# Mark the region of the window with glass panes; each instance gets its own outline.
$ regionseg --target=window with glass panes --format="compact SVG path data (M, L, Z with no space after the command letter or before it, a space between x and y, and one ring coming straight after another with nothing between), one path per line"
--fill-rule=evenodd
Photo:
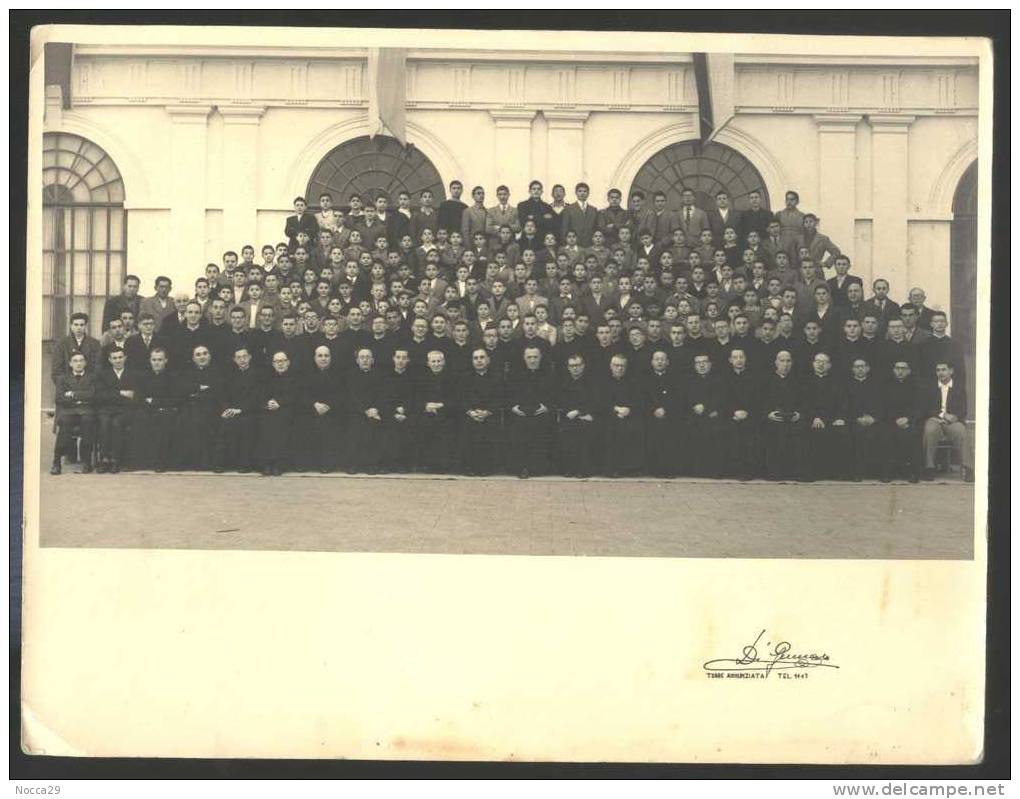
M347 212L351 194L358 192L365 203L371 203L377 195L385 193L390 197L390 208L396 208L398 191L406 191L410 194L412 207L417 207L421 190L431 189L436 207L445 199L445 191L441 177L431 161L419 150L412 146L402 147L397 140L386 136L362 136L346 142L331 150L318 164L309 181L305 197L310 206L317 208L321 193L330 193L335 207Z
M46 133L43 145L43 338L50 341L66 334L69 316L81 310L89 315L91 335L99 337L105 298L119 292L126 272L127 230L123 180L114 162L104 150L88 140L76 135L61 133Z
M637 174L630 191L642 190L650 207L654 192L661 191L667 195L667 208L676 209L680 207L682 190L688 188L694 191L696 205L706 210L716 207L715 199L717 191L726 191L729 195L732 205L739 210L746 210L749 206L748 196L753 190L762 194L763 207L770 208L768 194L761 176L751 162L734 149L716 142L686 141L667 146L649 159Z

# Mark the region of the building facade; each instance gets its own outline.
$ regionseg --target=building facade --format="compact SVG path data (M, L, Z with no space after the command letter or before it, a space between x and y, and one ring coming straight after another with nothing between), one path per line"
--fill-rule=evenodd
M973 323L975 259L978 60L964 57L735 55L733 81L735 115L707 146L698 142L698 103L692 53L658 54L409 49L406 68L408 152L386 138L368 141L367 57L365 49L78 45L64 98L58 86L48 87L44 129L44 336L58 336L71 309L95 310L127 271L141 276L144 294L161 273L185 288L226 250L280 241L293 198L328 185L340 204L356 189L444 187L453 179L484 186L493 202L496 184L508 184L514 202L524 198L531 178L567 186L586 180L598 206L609 188L666 187L671 197L683 185L694 185L705 199L721 186L740 202L752 188L763 188L771 208L779 209L786 189L799 191L802 210L818 213L821 228L850 258L865 283L878 276L888 277L897 300L916 284L926 288L930 305L953 311L954 330Z

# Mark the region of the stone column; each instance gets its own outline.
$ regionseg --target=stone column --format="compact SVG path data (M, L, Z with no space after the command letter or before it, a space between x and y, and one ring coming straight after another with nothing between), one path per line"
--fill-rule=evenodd
M821 220L819 229L828 236L839 248L853 259L854 255L854 222L857 208L855 192L856 176L856 125L862 119L862 115L833 113L814 115L818 131L819 179L819 201L817 213Z
M531 157L532 153L531 130L535 112L530 110L490 110L490 114L495 123L494 160L496 185L504 184L508 186L511 192L511 202L515 203L526 199L528 183L533 179ZM491 192L495 203L494 185Z
M224 121L223 140L223 235L226 248L238 249L246 243L252 244L258 252L260 244L255 240L258 190L258 140L260 120L265 110L262 106L237 105L217 107ZM317 198L309 198L311 204L317 203Z
M207 121L213 107L206 105L181 105L166 107L171 120L171 134L169 160L169 172L170 220L169 239L174 249L174 260L186 267L191 274L201 274L207 261L205 249L205 224ZM191 287L179 287L186 291Z
M546 192L551 195L551 184L560 183L566 187L566 200L570 202L574 201L573 189L577 182L583 180L585 175L583 162L584 126L590 112L582 112L559 110L542 112L548 123L548 159L549 183L546 187Z
M874 255L873 275L890 280L890 297L900 297L908 288L908 227L907 218L909 210L909 127L916 117L896 114L868 116L872 131L873 209L874 219L873 251Z

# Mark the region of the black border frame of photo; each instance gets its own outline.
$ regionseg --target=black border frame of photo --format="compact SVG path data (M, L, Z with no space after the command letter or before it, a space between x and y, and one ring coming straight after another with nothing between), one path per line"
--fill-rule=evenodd
M25 272L10 270L10 545L10 729L9 778L15 780L108 779L281 779L424 778L712 779L937 780L958 779L991 781L1010 778L1010 660L1009 369L990 369L988 504L988 604L987 608L985 750L982 763L968 766L750 765L587 763L537 763L317 760L85 758L27 756L20 749L20 667L25 308L17 299L25 296ZM48 24L78 24L330 27L380 27L470 29L622 30L814 35L974 36L991 39L995 63L992 186L992 264L1003 265L992 270L990 364L1010 364L1009 324L1004 297L1010 297L1009 252L1010 10L924 10L900 11L703 11L517 11L438 10L401 11L396 23L392 11L316 11L313 24L290 11L10 11L10 266L24 262L26 241L29 38L32 26Z

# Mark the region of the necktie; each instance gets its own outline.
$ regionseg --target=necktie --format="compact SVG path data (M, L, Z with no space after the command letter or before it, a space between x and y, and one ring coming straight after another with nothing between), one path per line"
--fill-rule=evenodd
M685 220L685 224L689 226L691 221L691 208L687 207L685 211L686 218Z

